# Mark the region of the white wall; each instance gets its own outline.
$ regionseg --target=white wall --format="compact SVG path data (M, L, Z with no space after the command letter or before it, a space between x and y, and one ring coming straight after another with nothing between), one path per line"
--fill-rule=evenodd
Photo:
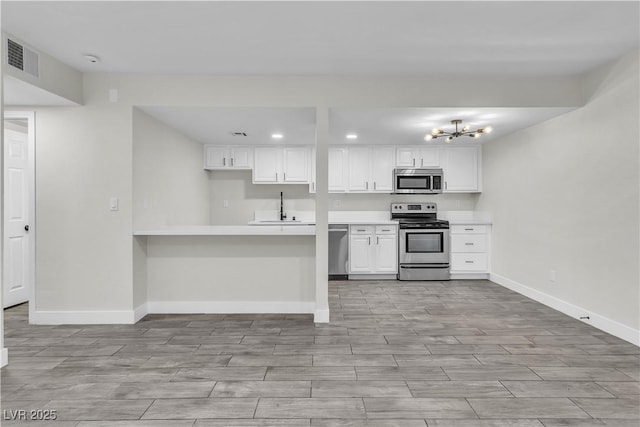
M39 108L36 113L36 273L37 311L118 311L132 309L132 248L131 241L132 219L132 149L131 108L108 105L91 107ZM109 211L110 197L118 197L120 202L118 211Z
M492 239L492 274L506 283L523 285L536 296L570 304L574 314L590 315L592 324L603 328L607 324L629 333L637 332L640 324L639 233L639 95L638 52L633 52L614 64L595 71L584 78L590 99L584 107L496 141L485 144L483 148L484 190L478 199L477 208L492 212L494 221ZM555 270L556 282L550 280L550 270Z
M270 303L285 303L296 308L306 303L307 309L302 312L313 311L315 275L314 236L171 236L167 237L151 236L147 239L148 281L148 299L151 312L179 312L182 306L198 307L204 312L231 312L238 309L241 303L255 303L253 312L269 312L269 308L278 306ZM224 303L239 303L231 306L225 311Z
M309 185L295 184L252 184L252 172L248 170L239 170L237 171L209 171L210 191L210 223L215 225L246 224L254 219L254 210L271 210L275 211L280 209L280 192L283 192L285 212L290 211L315 211L315 199L314 194L309 194ZM224 200L228 200L228 208L224 207Z
M134 229L152 228L170 225L209 225L209 181L207 173L203 168L203 148L202 144L189 138L167 126L138 109L133 108L133 223Z

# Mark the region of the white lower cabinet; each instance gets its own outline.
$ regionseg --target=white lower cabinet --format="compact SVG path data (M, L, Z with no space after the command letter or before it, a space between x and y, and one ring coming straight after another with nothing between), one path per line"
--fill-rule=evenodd
M349 248L349 273L357 275L360 274L371 274L394 275L397 273L397 225L350 225Z
M451 273L454 278L458 277L463 278L469 275L479 278L487 278L489 273L490 229L490 225L452 225L450 229L451 243Z

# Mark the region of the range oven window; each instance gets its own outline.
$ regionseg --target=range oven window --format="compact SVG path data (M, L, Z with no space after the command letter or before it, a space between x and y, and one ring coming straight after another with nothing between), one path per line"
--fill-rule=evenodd
M414 232L406 232L406 253L442 253L444 250L444 244L443 239L444 233L440 232L422 232L418 233Z
M421 189L431 189L431 176L397 176L396 179L397 179L396 188L400 190Z

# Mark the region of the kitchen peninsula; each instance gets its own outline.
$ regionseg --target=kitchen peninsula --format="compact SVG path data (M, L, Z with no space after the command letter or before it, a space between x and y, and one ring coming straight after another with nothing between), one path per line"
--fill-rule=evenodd
M315 226L178 226L134 231L134 299L136 303L136 318L147 313L313 313L315 306Z

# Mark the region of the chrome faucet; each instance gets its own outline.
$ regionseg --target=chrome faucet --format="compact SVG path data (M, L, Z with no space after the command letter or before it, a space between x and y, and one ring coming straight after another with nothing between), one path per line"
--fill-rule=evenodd
M287 217L288 216L284 213L283 206L283 192L280 192L280 221L284 221Z

